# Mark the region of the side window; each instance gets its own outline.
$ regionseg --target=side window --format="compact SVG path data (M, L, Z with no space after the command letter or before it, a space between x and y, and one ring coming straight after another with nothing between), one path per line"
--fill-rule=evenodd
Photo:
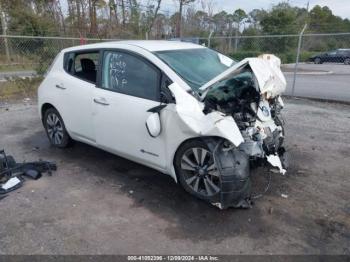
M75 53L66 53L65 56L64 64L64 68L66 72L72 74L74 73L73 69Z
M156 101L159 101L160 97L160 71L143 59L127 53L115 51L104 51L102 74L102 88L112 90L120 93Z
M65 67L65 71L70 74L83 80L88 81L94 83L96 83L97 70L99 57L99 52L97 51L93 52L89 51L90 52L80 53L82 52L76 53L70 53L66 54L65 62L64 67Z
M350 52L345 50L339 50L337 53L338 55L345 56L349 54Z

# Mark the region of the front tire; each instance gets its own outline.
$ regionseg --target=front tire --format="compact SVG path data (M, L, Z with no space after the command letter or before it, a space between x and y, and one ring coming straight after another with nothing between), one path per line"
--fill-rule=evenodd
M185 190L198 198L205 200L210 200L220 193L221 190L219 173L215 164L213 154L204 141L198 140L192 140L185 143L178 151L175 158L175 168L180 183Z
M317 57L316 59L315 57L314 63L317 64L322 64L322 62L321 58Z
M49 108L49 109L45 111L44 115L43 122L46 132L47 135L51 144L52 145L59 148L63 148L68 147L71 143L71 139L66 129L62 118L58 112L55 108Z

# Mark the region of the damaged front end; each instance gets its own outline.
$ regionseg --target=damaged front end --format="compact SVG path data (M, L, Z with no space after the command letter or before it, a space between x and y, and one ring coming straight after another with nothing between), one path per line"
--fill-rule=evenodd
M249 59L235 70L224 76L223 79L215 81L211 86L205 88L205 95L203 99L205 106L204 112L220 111L226 115L232 116L240 130L244 140L238 147L253 159L266 159L273 166L277 168L283 175L286 171L282 160L286 149L283 148L284 134L284 122L281 114L281 110L284 106L283 102L280 96L281 91L285 89L286 83L282 73L279 68L280 64L280 60L276 57L272 55L260 58Z
M284 139L284 130L282 118L280 112L282 106L280 97L277 99L266 100L259 95L252 80L254 75L248 70L238 75L237 78L233 78L229 86L222 86L225 91L217 89L209 93L205 101L205 112L209 112L213 110L217 110L222 112L226 115L231 115L235 121L239 129L244 140L238 147L253 159L265 159L278 169L283 175L285 171L279 158L285 151L282 146ZM247 80L236 80L241 77ZM232 91L227 91L230 87ZM270 108L279 108L274 110Z
M224 138L208 142L208 146L213 153L216 165L220 175L221 193L209 201L220 208L237 207L250 208L251 187L250 182L250 165L251 161L262 162L268 162L282 174L286 172L284 161L285 150L283 146L284 138L284 122L280 112L284 105L280 95L285 90L286 82L280 68L280 60L272 55L266 55L261 57L246 59L230 68L200 88L200 102L194 102L194 97L186 95L186 99L176 86L170 87L175 96L182 96L176 101L183 101L176 105L178 114L182 120L192 131L201 136L214 136Z

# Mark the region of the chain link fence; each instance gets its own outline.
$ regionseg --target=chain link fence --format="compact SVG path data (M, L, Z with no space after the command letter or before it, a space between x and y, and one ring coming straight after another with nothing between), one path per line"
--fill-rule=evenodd
M184 40L208 46L234 58L239 61L247 57L255 57L265 53L274 54L281 58L282 64L282 68L288 83L285 95L313 98L350 102L350 33L343 33L303 34L304 29L300 34L278 35L268 35L250 36L228 37L216 36L205 38L189 37Z
M88 44L106 41L113 41L118 39L94 39L72 38L44 37L18 36L0 36L0 72L25 71L32 71L40 75L44 73L59 51L65 48L84 44Z
M314 57L314 59L308 61L318 64L326 62L342 63L350 65L350 59L349 61L350 53L350 34L342 33L340 34L312 34L304 35L302 44L301 48L301 52L306 54L310 57ZM306 57L301 57L305 60Z
M295 63L298 50L298 43L300 35L298 34L293 34L289 35L269 35L247 36L232 37L214 36L209 38L199 37L187 37L182 40L207 46L240 60L246 57L255 56L265 53L269 53L274 54L280 57L283 63ZM336 34L304 34L301 39L302 41L300 48L300 62L315 62L311 58L316 55L322 53L330 53L339 49L344 52L350 49L350 33L340 33ZM334 62L343 63L347 62L341 57L333 57ZM327 58L323 58L320 62L327 62Z
M311 96L315 96L309 92L301 92L303 88L307 88L306 82L310 80L304 81L307 74L311 75L314 71L319 79L322 72L327 73L333 72L333 77L338 75L330 66L318 65L321 67L316 68L311 64L324 64L333 63L344 66L340 68L341 74L345 81L341 81L340 86L350 83L350 65L345 68L345 64L350 64L350 38L350 33L340 33L338 34L317 34L271 35L226 37L214 36L209 38L197 37L186 37L181 40L203 45L208 46L232 57L237 60L241 60L247 57L255 57L265 53L269 53L274 54L281 58L288 83L288 89L286 93L290 95ZM114 41L119 39L92 39L70 38L46 37L16 36L6 36L2 35L0 38L0 77L6 73L17 76L26 75L24 72L42 75L51 63L58 52L64 48L83 44L87 44L105 41ZM335 96L325 94L321 98L328 97L335 99L346 97L346 100L350 100L350 88L343 87L343 96L339 95ZM300 64L296 66L297 57ZM306 67L305 62L311 63Z

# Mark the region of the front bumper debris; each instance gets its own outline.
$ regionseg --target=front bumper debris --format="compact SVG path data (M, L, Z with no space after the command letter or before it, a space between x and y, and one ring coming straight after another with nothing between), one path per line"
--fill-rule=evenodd
M215 163L216 163L220 177L221 189L220 193L210 200L211 204L215 205L221 209L226 209L230 207L239 208L251 208L251 192L250 169L249 156L243 151L236 148L225 148L223 139L222 141L208 143L209 148L213 151Z
M39 161L33 162L17 163L13 157L9 155L6 155L4 150L0 150L0 195L6 194L21 187L24 182L24 177L30 178L35 180L40 178L42 173L46 172L50 174L57 169L56 163L45 161Z

